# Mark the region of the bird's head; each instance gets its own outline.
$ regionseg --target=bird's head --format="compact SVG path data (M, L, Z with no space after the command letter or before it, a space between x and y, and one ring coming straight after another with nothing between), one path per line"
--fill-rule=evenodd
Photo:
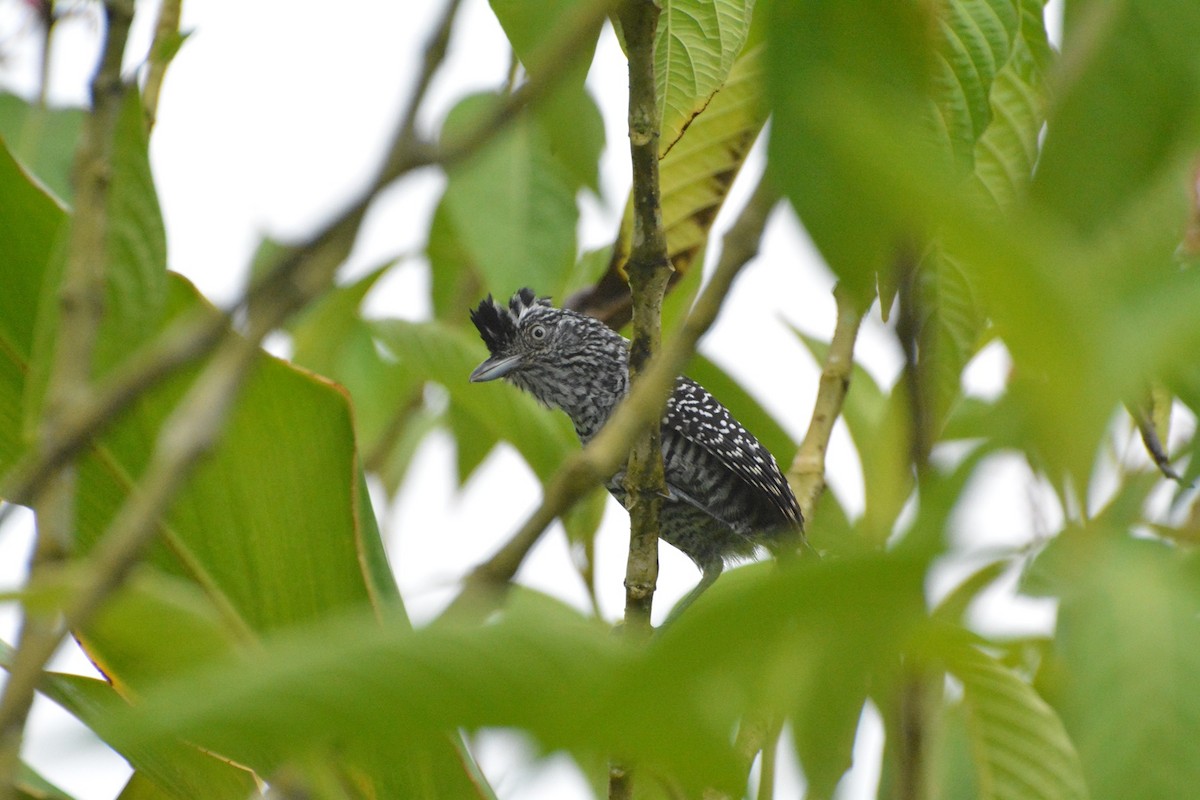
M469 314L491 355L470 374L471 382L480 382L498 379L549 357L553 332L563 312L553 308L548 298L538 298L530 288L523 288L513 295L506 308L489 295Z
M505 377L546 404L570 410L585 400L584 395L594 388L623 393L627 372L627 342L599 320L573 311L554 308L548 298L539 298L532 289L524 288L513 295L506 306L489 296L470 312L471 318L491 355L471 373L470 380L477 383Z

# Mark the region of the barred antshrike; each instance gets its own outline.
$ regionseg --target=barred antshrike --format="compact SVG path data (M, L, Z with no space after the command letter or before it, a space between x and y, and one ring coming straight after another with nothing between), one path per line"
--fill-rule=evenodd
M662 452L667 492L661 511L661 538L688 555L702 572L700 583L674 610L677 615L717 579L726 562L749 557L762 545L781 555L805 546L800 506L771 454L705 389L687 377L679 377L667 403L662 425ZM628 341L595 318L551 306L548 298L538 298L529 287L515 293L506 307L488 296L470 315L491 355L469 377L474 382L505 378L547 406L562 409L569 416L581 441L586 444L599 430L628 391ZM606 488L624 504L623 470L607 481Z

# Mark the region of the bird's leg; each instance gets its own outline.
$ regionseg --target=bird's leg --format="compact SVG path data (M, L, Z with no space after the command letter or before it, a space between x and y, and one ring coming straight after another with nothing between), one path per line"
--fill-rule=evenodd
M723 561L718 558L703 565L701 578L697 585L683 598L675 605L663 623L663 627L668 625L680 615L708 588L715 582L722 572L723 568Z

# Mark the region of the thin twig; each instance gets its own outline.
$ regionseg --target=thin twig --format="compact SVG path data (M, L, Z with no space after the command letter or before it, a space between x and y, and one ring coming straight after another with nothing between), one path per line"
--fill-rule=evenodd
M548 525L591 489L600 484L620 468L636 435L643 427L661 419L666 400L674 386L676 378L694 352L696 344L715 319L734 278L757 253L765 223L779 196L776 191L764 178L724 238L721 256L710 280L700 294L685 321L652 361L647 372L588 445L568 458L551 479L541 503L517 533L486 562L475 568L465 580L463 590L443 616L451 618L476 618L494 609L523 561Z
M787 477L800 505L804 520L812 521L815 507L826 486L825 473L827 450L833 428L842 410L852 375L854 347L863 315L861 304L845 289L839 285L833 290L837 306L837 322L823 366L816 399L807 432L788 469Z
M0 731L4 732L4 764L0 764L0 790L6 791L16 767L21 731L40 673L69 628L85 628L104 600L120 584L146 544L158 530L158 520L195 463L212 447L240 386L258 354L260 340L295 311L330 286L337 268L347 258L368 205L388 182L384 170L351 207L303 245L283 252L263 280L247 293L249 328L246 338L230 333L189 343L175 339L152 360L131 371L104 397L105 403L91 406L108 413L100 424L110 420L152 382L185 360L219 347L213 360L163 427L144 483L133 491L91 553L85 581L58 618L35 638L23 636L0 705ZM132 16L132 3L108 3L109 21L105 56L94 83L95 119L119 106L121 52ZM4 488L19 488L21 498L33 493L39 496L39 530L57 513L64 517L67 531L73 516L73 504L64 509L64 498L32 478L48 474L44 464L63 463L66 452L76 452L84 440L85 432L76 427L70 442L46 435L45 440L58 442L51 457L41 456L24 467L25 481L5 479ZM75 228L83 226L86 218L86 178L77 201ZM388 160L404 146L402 132L410 126L402 121L394 137ZM99 245L89 239L83 252L91 254L106 252L101 238ZM99 309L75 299L71 302L99 319ZM69 353L75 359L90 351L77 346ZM97 130L111 131L113 124L97 120ZM106 188L104 169L97 170L95 179ZM67 393L63 409L82 392ZM81 415L95 422L96 413Z
M402 142L402 148L410 148L417 138L417 121L420 109L434 76L446 58L452 27L462 0L448 0L440 20L426 43L421 72L414 84L413 91L403 112L398 141Z
M90 385L94 347L103 313L105 284L104 259L107 252L109 175L117 118L126 92L119 73L134 10L132 0L105 2L106 29L101 58L91 85L92 109L86 118L76 156L77 188L59 299L58 332L51 361L42 418L38 430L38 441L47 441L60 424L63 414L76 397L86 395ZM25 723L44 664L56 649L65 629L59 616L25 608L12 668L0 699L0 800L15 797L14 783ZM30 568L31 582L56 569L68 557L76 512L77 472L70 463L50 475L37 505L37 533Z
M162 0L149 53L148 67L143 94L143 111L148 132L152 130L156 122L157 108L162 84L167 70L180 44L180 24L182 0Z
M896 259L898 286L899 313L896 324L896 335L906 358L902 378L908 397L910 450L911 465L919 481L928 474L930 454L935 437L928 370L929 353L921 350L925 299L920 282L919 264L911 251L901 250ZM906 660L897 686L894 729L895 746L890 751L895 761L897 800L924 800L931 796L930 769L930 753L936 706L933 702L943 678L930 674L921 663Z
M183 366L213 352L228 324L228 318L206 315L190 322L190 328L180 323L158 341L139 352L88 396L75 397L68 414L68 422L44 448L19 460L0 480L0 497L22 502L35 496L51 470L76 454L124 412L141 395ZM357 230L357 224L376 195L391 182L420 167L448 163L465 158L488 143L518 111L552 85L543 79L540 91L528 93L482 121L453 145L439 153L428 143L417 139L414 133L419 107L446 48L442 42L448 34L459 0L453 1L427 46L425 67L379 175L361 197L308 242L295 248L280 259L293 259L291 263L276 263L274 284L286 283L295 265L294 257L321 243ZM581 38L588 30L573 19L565 32L568 43L554 53L564 60L578 50ZM225 316L235 317L273 284L268 280L252 286ZM613 0L601 0L588 6L590 19L601 19ZM549 69L550 73L561 74L563 70ZM194 334L196 342L187 341Z
M594 39L602 23L618 5L621 0L594 0L573 8L564 15L564 20L545 37L544 51L533 58L541 67L517 90L505 95L469 129L439 146L413 136L406 147L393 153L384 171L384 176L391 179L418 168L435 165L447 168L459 163L472 155L515 119L521 111L540 100L571 70L567 68L587 50L583 45Z

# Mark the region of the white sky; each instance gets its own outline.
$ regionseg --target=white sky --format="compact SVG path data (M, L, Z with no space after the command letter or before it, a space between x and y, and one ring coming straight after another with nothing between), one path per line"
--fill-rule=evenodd
M190 278L214 302L225 305L241 291L251 253L264 233L283 240L309 232L369 179L402 106L441 3L353 0L321 5L279 0L185 2L183 29L193 31L168 73L152 143L152 160L169 238L170 267ZM512 450L501 446L461 493L453 487L453 452L446 436L434 435L420 450L408 484L390 509L379 510L397 577L414 619L427 620L448 601L461 574L492 552L538 503L539 485ZM785 321L826 339L833 328L832 278L789 213L780 212L769 225L761 256L738 283L702 349L740 379L798 440L807 426L819 371L784 325ZM122 759L81 735L78 724L50 703L39 701L30 728L26 760L81 800L115 798L129 771ZM958 523L972 547L1012 545L1057 526L1052 504L1030 487L1027 468L1015 458L998 460L982 473ZM605 33L588 83L608 122L608 147L602 167L603 199L584 201L580 246L591 247L610 241L628 190L624 60L610 32ZM465 0L445 70L433 87L423 124L431 132L455 101L469 91L494 88L507 73L508 45L484 0ZM385 193L369 217L345 276L399 254L420 251L443 180L435 171L424 171ZM528 771L529 753L515 737L489 736L481 746L481 760L503 797L586 798L588 791L568 759L551 759ZM92 7L61 26L55 44L50 95L59 102L81 103L97 49L96 11ZM547 536L520 573L521 581L583 607L586 598L570 564L564 538L559 530ZM604 614L615 619L622 607L627 518L614 502L597 543L599 593ZM22 2L0 0L0 85L29 95L37 54L21 31ZM412 263L395 271L369 300L372 314L427 317L427 271ZM863 327L857 355L881 383L890 384L900 367L898 350L876 312ZM851 512L862 508L862 482L848 436L839 424L830 450L829 483ZM31 537L28 513L0 531L0 589L19 584ZM698 575L685 556L663 545L658 617L693 585ZM1003 599L987 621L991 630L1045 628L1052 612ZM979 392L996 392L1007 364L1002 349L990 348L971 369L970 382ZM145 58L157 2L142 1L126 63L130 72ZM843 798L871 797L877 776L870 766L856 771L843 786ZM873 764L879 743L878 725L866 726L859 763ZM0 639L14 641L15 616L0 608ZM88 671L80 655L65 653L56 667ZM962 566L935 577L931 591L942 593ZM799 779L784 769L781 797ZM745 181L738 182L733 205L744 201Z

